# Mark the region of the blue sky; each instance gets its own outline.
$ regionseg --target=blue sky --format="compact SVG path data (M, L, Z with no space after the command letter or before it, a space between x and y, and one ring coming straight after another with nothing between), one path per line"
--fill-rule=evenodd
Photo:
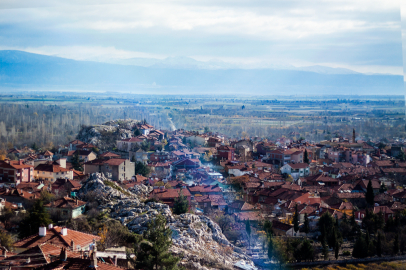
M175 56L187 56L201 61L218 60L234 64L243 68L259 68L289 65L299 66L320 65L349 68L361 72L403 74L400 0L296 0L266 1L250 0L246 1L230 0L126 1L109 1L103 0L93 1L27 0L1 0L0 5L0 49L14 49L81 60L109 61L113 59L125 59L137 57L162 59Z

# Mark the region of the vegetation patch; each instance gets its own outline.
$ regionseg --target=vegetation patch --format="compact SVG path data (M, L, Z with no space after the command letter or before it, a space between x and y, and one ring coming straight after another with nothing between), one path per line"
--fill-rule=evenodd
M122 188L113 182L111 181L106 180L105 182L104 180L104 184L113 188L119 191L128 196L132 196L131 195L128 191L126 191Z

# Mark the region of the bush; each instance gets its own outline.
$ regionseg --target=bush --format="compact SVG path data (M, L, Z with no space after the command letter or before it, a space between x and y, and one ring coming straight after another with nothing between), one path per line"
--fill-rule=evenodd
M351 254L351 252L347 250L343 251L342 255L345 256L350 256Z

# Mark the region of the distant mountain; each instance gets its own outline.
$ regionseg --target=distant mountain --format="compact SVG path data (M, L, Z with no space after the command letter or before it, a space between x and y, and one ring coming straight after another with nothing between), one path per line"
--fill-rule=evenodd
M146 58L115 59L111 59L103 62L114 64L139 66L146 67L165 68L188 69L259 69L248 66L241 68L240 65L228 63L219 60L199 61L189 57L169 57L164 59ZM290 65L267 64L263 64L264 68L278 70L293 70L308 71L323 74L359 74L359 73L349 69L341 68L333 68L319 65L303 67L297 67Z
M200 62L190 58L171 58L156 62L149 66L122 65L85 61L79 61L18 51L0 51L0 87L5 88L47 89L65 89L86 90L91 89L111 91L129 91L137 93L188 94L246 94L250 95L295 94L306 95L319 94L360 94L404 94L403 77L392 75L368 75L353 73L331 74L331 68L319 67L311 67L319 72L301 70L253 69L234 69L230 68L214 69L201 68ZM215 63L208 63L208 65L215 65Z

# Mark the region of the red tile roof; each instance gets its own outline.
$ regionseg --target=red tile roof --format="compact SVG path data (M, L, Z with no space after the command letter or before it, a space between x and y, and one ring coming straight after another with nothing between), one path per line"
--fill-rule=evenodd
M75 209L82 206L86 204L86 202L80 200L76 200L68 197L63 197L47 204L44 206L51 208L60 208Z
M61 233L62 227L55 226L54 228L50 229L47 228L46 232L46 236L42 237L37 233L27 238L21 240L15 243L14 246L20 248L30 248L44 243L53 244L60 247L70 247L72 239L75 245L79 245L83 247L87 246L92 243L95 238L96 241L101 240L99 236L89 234L69 229L67 229L67 235L63 236Z

